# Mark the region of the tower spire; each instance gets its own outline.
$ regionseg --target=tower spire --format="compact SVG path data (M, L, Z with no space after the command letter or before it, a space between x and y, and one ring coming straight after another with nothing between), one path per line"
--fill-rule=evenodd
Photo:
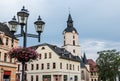
M67 27L73 27L73 22L70 12L68 18L67 23Z

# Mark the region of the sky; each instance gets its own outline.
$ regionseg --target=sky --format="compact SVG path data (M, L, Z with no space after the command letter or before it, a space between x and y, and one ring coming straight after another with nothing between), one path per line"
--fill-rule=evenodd
M64 29L65 29L67 24L66 22L68 18L68 14L70 13L74 22L73 23L74 27L75 27L79 34L79 43L81 47L81 54L83 55L84 51L86 53L86 57L89 59L94 59L95 61L98 57L98 56L97 52L100 51L110 49L115 49L118 51L120 51L120 32L119 34L120 28L120 0L0 0L0 22L6 22L6 23L11 20L13 16L16 16L17 12L20 11L23 6L25 6L26 9L28 9L30 16L29 14L28 23L28 33L38 34L35 31L34 24L33 24L37 19L39 15L41 16L42 20L46 23L45 26L43 33L41 35L41 43L37 42L37 39L32 38L28 38L27 41L27 46L30 46L39 44L43 43L47 43L59 46L60 48L63 44L63 35L62 33ZM23 41L21 37L20 40L19 45L23 45ZM16 32L19 33L19 32L20 31Z

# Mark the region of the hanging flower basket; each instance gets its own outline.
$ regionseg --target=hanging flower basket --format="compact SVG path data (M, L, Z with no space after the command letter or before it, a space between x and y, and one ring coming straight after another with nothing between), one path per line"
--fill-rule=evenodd
M15 58L16 59L20 62L27 62L31 60L36 60L38 58L38 54L34 49L28 48L24 48L18 47L20 48L14 48L8 52L8 56L11 58Z

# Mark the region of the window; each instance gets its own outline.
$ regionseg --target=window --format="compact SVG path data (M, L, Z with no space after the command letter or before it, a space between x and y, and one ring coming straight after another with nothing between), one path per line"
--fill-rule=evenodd
M43 50L46 48L44 47L40 48Z
M74 81L78 81L78 76L74 76Z
M10 58L10 63L12 63L12 58Z
M76 36L73 36L73 40L75 37Z
M41 67L41 69L44 69L44 64L42 62Z
M84 80L85 80L85 75L83 70L81 73L81 79Z
M39 78L37 74L36 77L36 81L39 81Z
M67 63L66 68L68 71L68 65Z
M60 69L62 69L62 63L60 63Z
M36 64L36 70L40 69L39 68L39 64Z
M4 62L7 62L7 54L5 52L4 57Z
M31 65L31 70L35 69L34 68L34 65L32 63Z
M73 45L75 45L75 40L73 40Z
M14 39L12 39L11 46L12 48L14 45Z
M45 60L47 57L47 53L45 53Z
M50 65L51 64L47 63L47 69L50 69Z
M25 71L27 71L27 64L25 64Z
M49 58L53 57L52 56L50 51L49 54Z
M39 59L41 59L41 54L39 54Z
M20 71L20 64L18 64L18 71Z
M74 69L74 64L73 66L73 71Z
M56 63L53 63L53 69L57 68L56 67Z
M91 72L91 76L93 76L93 72Z
M72 65L70 63L70 70L72 70Z
M90 80L93 81L93 79Z
M66 44L65 40L64 42L64 46Z
M31 81L33 81L33 75L31 75Z
M64 38L65 40L65 35Z
M74 48L73 53L75 53L75 49Z
M0 53L0 61L1 59L1 51Z
M78 72L79 70L79 65L78 67Z
M25 72L24 77L25 81L27 80L27 74Z
M8 45L8 42L9 38L7 36L6 41L6 45Z
M64 75L64 81L67 81L67 75Z

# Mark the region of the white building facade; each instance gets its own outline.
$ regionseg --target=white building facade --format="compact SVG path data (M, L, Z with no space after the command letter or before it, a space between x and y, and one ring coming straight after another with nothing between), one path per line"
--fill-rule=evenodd
M62 47L61 48L56 46L57 45L45 44L47 43L34 46L30 47L36 50L39 54L39 56L38 60L28 63L25 66L25 75L24 77L25 81L82 81L81 78L81 62L80 55L81 57L79 42L78 38L78 34L77 30L73 27L73 23L71 15L69 13L67 24L67 26L63 32L63 42L64 42ZM21 66L22 65L18 64L17 75L18 80L20 81L22 79L18 79L21 77ZM88 81L90 80L85 80Z

